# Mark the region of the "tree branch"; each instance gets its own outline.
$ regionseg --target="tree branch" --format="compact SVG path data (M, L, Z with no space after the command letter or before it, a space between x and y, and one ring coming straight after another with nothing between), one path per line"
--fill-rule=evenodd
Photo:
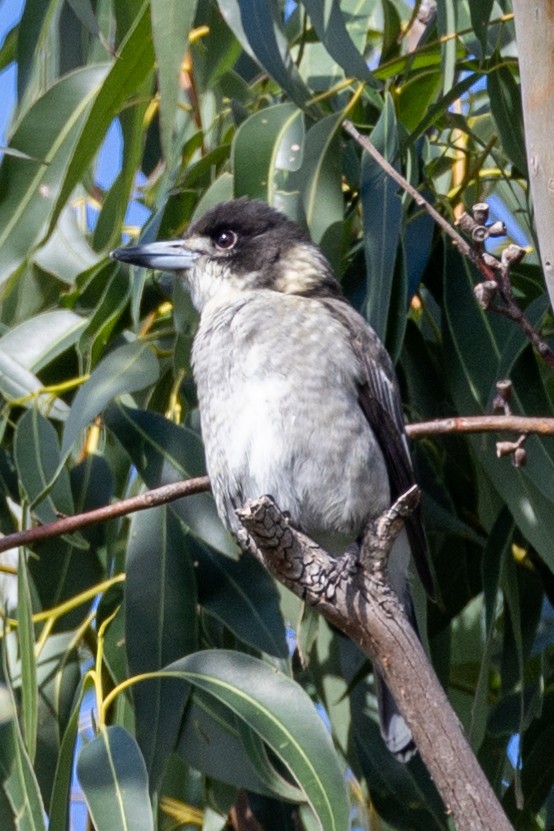
M130 514L134 512L169 503L183 497L210 490L209 478L205 476L166 485L147 491L139 495L91 511L60 518L52 522L0 537L0 553L9 549L72 533L88 526ZM462 433L495 432L515 432L519 434L537 434L545 436L554 436L554 418L525 417L509 415L456 417L405 425L408 438L417 440L429 436Z
M488 781L480 768L462 731L461 726L421 646L386 578L386 558L401 524L400 518L413 509L417 490L413 488L375 522L368 527L360 555L349 552L338 558L332 557L306 536L292 529L271 498L267 497L252 501L237 513L272 574L292 591L323 614L327 620L347 634L378 666L411 730L421 756L443 799L447 812L451 813L459 831L510 831L511 827Z
M0 538L0 553L9 549L50 538L69 534L94 524L127 515L132 513L175 501L180 498L210 490L209 477L203 476L166 485L145 492L139 495L83 513L64 517L47 524L39 525L29 529L13 533Z
M467 417L455 417L415 423L406 425L406 431L409 438L415 440L428 436L462 433L504 432L512 431L521 434L536 434L546 436L554 436L554 418L547 418L507 415L483 415Z

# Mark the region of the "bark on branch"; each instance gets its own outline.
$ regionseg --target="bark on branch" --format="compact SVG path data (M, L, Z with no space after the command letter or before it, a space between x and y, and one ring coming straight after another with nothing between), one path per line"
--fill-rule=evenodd
M405 517L417 504L418 492L415 486L367 529L360 554L349 552L338 558L332 557L307 537L293 529L270 497L263 497L249 503L237 513L250 538L249 551L255 545L265 564L272 574L298 596L319 610L329 622L341 629L377 663L411 730L421 756L443 799L447 812L452 815L458 831L509 831L511 827L490 785L479 766L462 730L461 726L399 602L387 582L386 563L388 553Z

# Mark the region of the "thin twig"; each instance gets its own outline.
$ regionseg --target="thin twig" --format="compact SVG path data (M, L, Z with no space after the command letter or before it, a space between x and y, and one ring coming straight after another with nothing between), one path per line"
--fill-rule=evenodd
M536 434L544 436L554 436L554 418L495 415L481 415L483 416L460 417L454 417L406 425L406 431L410 439L418 439L428 436L463 433L506 432L514 432L520 434Z
M9 549L68 534L97 523L124 516L134 512L169 503L183 497L207 491L211 488L207 475L178 482L147 491L142 494L83 513L61 518L52 522L0 537L0 553ZM544 436L554 436L554 419L500 415L489 416L455 417L406 425L406 431L410 439L420 439L427 436L463 433L494 432L514 432L520 434L536 434Z
M550 368L554 370L554 353L525 315L513 297L509 275L509 266L488 255L484 256L482 251L470 245L451 225L383 156L375 147L368 138L358 131L350 120L346 119L342 122L344 128L355 140L405 192L411 196L419 207L423 208L452 240L461 253L472 262L487 281L495 281L499 294L505 305L501 306L491 304L488 308L509 318L519 325L536 350Z
M84 513L63 517L50 523L36 526L32 528L7 535L0 539L0 552L23 545L28 545L45 539L62 536L80 530L93 524L124 516L132 513L175 501L180 498L207 491L211 488L207 475L162 486L145 492L137 496L132 497Z
M467 242L450 224L422 195L419 191L415 188L395 169L375 147L368 138L358 131L350 120L346 119L342 122L344 128L378 163L387 174L406 192L412 197L418 206L424 208L441 228L453 241L460 251L477 265L478 256Z

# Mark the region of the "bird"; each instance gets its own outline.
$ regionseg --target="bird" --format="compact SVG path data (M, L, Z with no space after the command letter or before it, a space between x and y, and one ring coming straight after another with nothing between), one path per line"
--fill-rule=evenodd
M372 327L348 301L327 259L302 226L262 201L242 197L215 205L191 225L182 238L119 248L110 255L119 261L171 273L183 280L200 317L192 349L192 367L197 390L207 470L219 515L231 534L238 535L241 527L236 512L249 500L270 494L292 524L329 550L358 543L369 520L374 519L415 482L397 381L391 359ZM432 585L421 518L418 510L407 521L389 556L389 581L414 623L408 580L408 565L411 554L426 588ZM407 762L416 751L413 736L388 689L376 670L375 674L381 733L388 748L400 762Z

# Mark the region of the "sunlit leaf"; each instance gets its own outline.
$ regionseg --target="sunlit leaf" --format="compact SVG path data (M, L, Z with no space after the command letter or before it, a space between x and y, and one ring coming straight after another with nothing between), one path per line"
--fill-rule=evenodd
M33 161L9 156L4 158L0 174L0 184L5 195L0 204L0 283L4 282L24 259L47 229L75 150L79 134L85 123L87 113L107 73L106 65L81 68L62 79L44 94L23 117L10 143L16 149L41 161Z
M302 0L318 36L328 52L339 64L348 76L356 77L371 83L375 82L365 60L352 41L345 24L345 15L352 16L360 13L358 2L353 9L351 4L341 3L336 0L328 0L324 5L318 0ZM362 16L366 19L362 9Z
M304 129L302 112L293 104L285 103L266 108L253 115L242 124L235 135L232 151L235 188L235 194L264 199L271 204L275 204L275 192L279 185L276 179L279 172L299 169L302 160ZM257 148L256 157L252 157L252 147L254 143Z
M0 338L0 350L4 355L12 358L22 368L34 373L39 371L76 342L86 325L86 319L69 310L60 309L43 313L27 320L14 327Z
M173 134L179 91L179 73L187 45L187 37L195 15L196 3L191 0L185 4L176 0L151 0L150 6L152 19L152 33L158 68L158 80L160 92L160 113L161 139L165 157L169 162L174 156Z

